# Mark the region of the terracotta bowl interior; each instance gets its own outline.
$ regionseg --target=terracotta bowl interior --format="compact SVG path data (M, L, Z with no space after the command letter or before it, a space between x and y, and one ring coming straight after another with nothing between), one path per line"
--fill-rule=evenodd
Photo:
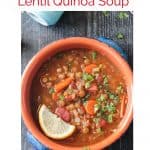
M60 40L49 45L44 48L32 58L25 70L22 79L22 116L25 123L29 131L42 143L48 147L60 150L61 149L65 150L72 149L72 150L77 149L82 149L79 147L69 147L65 145L60 145L56 143L55 142L44 135L39 128L32 117L30 102L30 87L33 79L37 71L44 62L55 54L61 51L65 51L70 49L85 48L83 49L95 50L104 55L119 69L123 76L124 76L127 87L128 97L128 102L124 118L122 120L120 123L118 128L115 133L114 133L107 138L100 142L92 145L90 147L95 150L97 149L101 149L109 145L119 138L125 131L128 127L132 119L132 103L131 99L132 79L132 74L130 69L128 65L115 50L104 44L98 41L93 39L83 38L70 38L66 39Z

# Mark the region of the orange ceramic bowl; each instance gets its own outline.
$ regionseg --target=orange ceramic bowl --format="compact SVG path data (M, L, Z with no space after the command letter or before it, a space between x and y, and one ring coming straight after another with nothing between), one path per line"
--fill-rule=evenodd
M104 55L117 67L125 78L125 80L127 88L128 98L128 102L125 114L117 129L115 133L113 133L109 136L103 140L94 144L90 145L89 146L90 150L99 150L104 148L108 146L118 139L125 132L129 126L132 120L132 111L133 111L131 95L132 89L132 73L129 66L123 58L112 48L105 44L94 39L85 38L81 37L71 37L73 38L68 38L60 40L59 40L48 45L39 51L31 60L27 66L24 72L22 77L21 94L22 104L21 102L22 111L22 115L24 122L28 129L33 135L38 140L47 147L52 149L55 150L81 150L84 148L82 147L74 147L59 144L44 135L35 122L32 116L30 102L30 89L33 78L37 71L44 62L58 52L67 50L75 48L81 48L95 50Z

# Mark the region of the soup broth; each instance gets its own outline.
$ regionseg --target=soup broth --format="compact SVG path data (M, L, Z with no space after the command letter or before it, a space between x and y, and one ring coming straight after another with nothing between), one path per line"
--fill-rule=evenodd
M41 105L44 104L49 108L51 112L56 114L62 119L66 122L76 126L76 131L69 137L63 140L54 140L57 142L65 145L78 146L83 146L95 143L102 140L114 132L124 115L128 98L126 86L122 75L120 72L106 57L95 51L82 49L75 49L62 52L57 54L45 62L40 68L34 78L31 88L31 104L33 115L33 117L39 126L38 115L38 111Z

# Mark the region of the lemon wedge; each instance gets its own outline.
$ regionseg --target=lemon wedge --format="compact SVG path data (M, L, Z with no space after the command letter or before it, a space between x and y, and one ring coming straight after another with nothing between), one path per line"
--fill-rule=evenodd
M44 104L40 107L39 112L39 122L42 129L45 134L49 137L53 139L61 140L66 138L70 136L74 133L75 130L75 126L71 125L72 124L67 123L60 118L58 116L51 112L50 111Z

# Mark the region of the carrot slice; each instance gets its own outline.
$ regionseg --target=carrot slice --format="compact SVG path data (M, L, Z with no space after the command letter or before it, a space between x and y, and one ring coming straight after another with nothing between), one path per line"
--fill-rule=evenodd
M121 100L121 104L120 113L120 118L123 118L124 114L125 104L125 97L123 96Z
M85 106L85 109L88 114L93 115L95 114L94 107L97 102L95 101L97 100L88 100Z
M97 65L95 64L91 64L85 67L85 72L88 73L92 73L92 69L97 67Z
M57 99L58 101L58 97L57 93L52 93L52 99L56 101Z
M73 78L69 77L65 79L55 85L54 88L55 92L59 92L65 88L66 87L72 82Z

